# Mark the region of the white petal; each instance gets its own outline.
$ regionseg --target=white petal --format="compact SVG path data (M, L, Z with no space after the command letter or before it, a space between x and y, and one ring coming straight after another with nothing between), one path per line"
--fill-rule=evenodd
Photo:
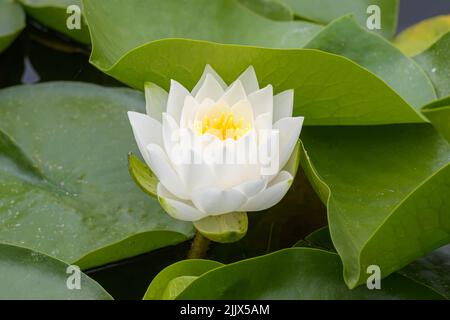
M257 180L245 182L233 188L241 192L247 196L249 198L250 198L256 195L261 192L266 188L268 181L267 177L263 177Z
M279 160L280 168L284 167L289 159L294 149L299 138L303 123L304 117L295 117L293 118L284 118L278 121L274 125L274 129L279 130L279 137L280 141L279 146Z
M180 128L189 128L194 129L194 123L195 115L199 107L199 105L197 101L191 96L187 96L185 100L182 112L180 123Z
M292 117L293 111L294 94L294 90L287 90L275 96L274 97L273 117L273 121L275 122L283 118Z
M195 96L195 99L200 103L202 103L204 99L208 98L213 100L217 102L224 93L224 90L217 80L211 75L207 73L204 83Z
M262 132L260 131L266 131L268 135L272 129L272 114L270 113L265 113L258 116L255 121L255 128L258 133Z
M222 156L222 161L217 161L212 164L216 186L225 189L232 188L239 185L245 181L253 181L259 179L261 175L261 171L257 153L258 151L257 145L255 140L257 136L251 132L250 133L239 139L237 141L230 139L223 141L217 141L211 144L211 148L215 147L218 149L222 148L221 152Z
M224 91L227 87L227 85L218 74L211 66L207 64L205 67L204 71L200 79L194 88L191 93L193 97L194 96L195 96L203 85L206 78L208 74L214 77L217 82L218 82Z
M284 167L283 170L289 172L294 178L296 175L299 167L300 159L301 153L300 155L301 149L301 144L300 140L298 140L294 149L288 161Z
M179 177L176 172L171 165L169 159L167 155L159 145L151 144L147 146L149 158L148 164L151 169L155 174L160 182L164 185L164 187L177 197L183 199L188 199L188 193L183 181Z
M273 87L270 85L266 87L249 95L248 99L252 105L254 116L257 117L262 114L269 113L273 114Z
M162 134L162 128L161 123L150 117L144 114L129 111L128 113L128 117L131 124L134 136L139 149L146 163L148 163L148 154L146 146L152 143L161 146L163 145Z
M250 123L250 127L253 128L255 124L254 123L254 115L253 111L252 106L248 100L242 100L232 106L231 110L233 113L236 120L239 121L241 118L243 121L243 125L245 126Z
M275 205L282 200L288 191L292 183L293 179L292 175L285 171L281 171L277 176L277 177L270 182L266 189L250 199L239 211L246 211L248 212L265 210Z
M208 187L213 186L215 182L214 179L213 171L210 165L202 159L202 155L194 150L190 150L190 158L192 161L177 164L176 169L180 177L184 182L189 192L195 189L199 189ZM196 163L196 158L198 160Z
M256 74L254 69L253 66L249 66L238 78L238 80L243 83L242 84L244 88L247 95L248 95L259 90L259 86Z
M145 85L146 110L148 116L153 118L160 122L162 121L162 113L166 111L168 97L168 93L163 89L153 83L147 82Z
M191 201L185 201L177 198L173 195L160 183L159 183L157 187L158 200L165 211L171 216L176 219L184 221L196 221L205 218L207 215L196 208L194 206Z
M194 191L192 195L192 200L196 207L209 215L216 215L228 213L233 212L237 210L247 202L247 197L242 193L236 190L232 189L208 188L200 189Z
M167 113L169 113L177 123L180 123L182 108L183 108L186 97L190 95L189 91L175 80L171 80L171 85L168 97L167 106Z
M232 106L242 100L246 100L247 96L244 88L241 82L242 81L237 80L236 82L231 85L220 99L220 101L224 101L227 105Z
M163 113L162 131L163 137L163 141L165 152L169 155L169 159L170 157L173 146L179 141L179 127L178 125L172 117L167 113Z

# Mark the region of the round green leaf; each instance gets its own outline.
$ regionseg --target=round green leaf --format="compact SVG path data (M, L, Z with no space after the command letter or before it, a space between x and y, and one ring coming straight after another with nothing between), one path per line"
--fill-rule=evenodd
M188 260L181 261L167 267L158 274L152 281L144 297L144 300L156 300L164 298L164 293L171 281L180 277L197 277L213 269L223 266L220 262L208 260L190 259ZM180 281L185 283L186 279ZM169 298L174 298L172 294ZM179 280L177 284L181 284Z
M74 13L68 13L68 7L74 5L78 6L81 11L82 7L81 0L18 0L24 7L28 15L45 26L60 32L81 43L86 44L90 43L89 29L83 17L80 18L80 29L69 29L67 25L67 21Z
M25 26L25 15L20 5L13 0L0 0L0 52L7 48L20 33Z
M437 41L441 36L450 31L450 15L445 16L438 16L427 19L415 25L414 25L403 31L395 38L394 43L402 52L409 56L414 56L424 51Z
M138 152L126 114L128 110L143 112L145 105L142 93L127 89L113 89L81 83L62 82L8 88L0 91L0 241L21 245L43 252L67 262L77 264L84 269L105 264L184 241L193 235L192 225L171 219L160 207L157 201L144 194L134 183L127 170L127 153Z
M332 241L344 263L344 277L348 285L352 288L364 282L365 273L368 266L377 265L381 267L382 276L386 276L436 248L450 242L450 196L449 182L450 176L450 146L429 124L421 125L400 125L365 127L307 127L302 133L302 139L307 153L303 158L302 165L323 201L327 204L329 225Z
M181 300L200 299L250 299L338 299L440 299L444 298L432 290L400 275L395 274L381 282L381 290L369 290L365 285L353 290L348 289L342 280L342 266L338 255L329 252L307 248L293 248L280 251L267 255L242 261L214 269L204 274L192 282L177 298Z
M68 269L69 265L63 262L38 252L23 248L5 244L0 244L0 299L16 299L23 300L27 299L52 300L109 300L113 298L96 282L84 274L80 273L79 289L76 288L77 282L75 269ZM73 276L73 282L68 278Z
M195 222L194 223L194 227L205 237L213 241L221 243L230 243L238 241L246 235L248 227L248 218L246 212L235 212L216 216L210 216Z

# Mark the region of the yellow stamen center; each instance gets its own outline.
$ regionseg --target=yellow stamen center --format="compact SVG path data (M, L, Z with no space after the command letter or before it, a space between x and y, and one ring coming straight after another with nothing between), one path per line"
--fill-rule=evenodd
M219 117L212 118L208 115L205 115L202 120L197 122L196 127L196 132L198 136L203 135L207 133L217 136L220 140L230 139L234 139L236 140L245 135L251 128L251 124L247 123L244 127L244 119L240 118L236 123L235 117L233 112L222 112Z

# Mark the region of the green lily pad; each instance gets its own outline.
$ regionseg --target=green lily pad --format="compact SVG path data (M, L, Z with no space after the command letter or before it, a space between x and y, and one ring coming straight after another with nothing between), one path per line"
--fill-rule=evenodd
M135 185L127 170L127 153L137 151L126 114L127 110L143 112L145 105L142 93L127 89L111 89L89 84L62 82L8 88L0 92L0 241L31 248L70 263L75 263L83 269L101 265L181 242L194 235L192 226L172 219L161 209L156 199L150 198Z
M352 290L348 289L342 281L342 266L338 255L329 252L307 248L292 248L283 250L267 255L242 261L214 269L202 275L193 281L176 298L181 300L200 299L256 299L386 299L442 299L443 297L427 287L398 274L394 274L381 282L381 290L370 290L364 286Z
M333 242L344 263L344 278L348 286L352 288L365 281L366 268L371 265L380 265L382 275L386 276L440 246L450 242L450 213L447 209L450 205L450 191L448 182L450 178L450 145L427 124L366 127L307 127L301 135L307 153L302 164L316 190L327 205L329 226Z
M396 31L399 5L399 1L395 0L341 0L337 1L333 0L281 0L284 4L294 12L296 16L312 21L324 24L328 23L339 17L346 15L350 13L354 15L358 23L362 26L366 27L368 18L372 15L372 11L368 12L369 6L375 5L380 8L381 29L375 31L387 38L393 37Z
M69 266L63 262L38 252L33 251L28 249L10 245L0 244L0 299L14 299L23 300L27 299L52 300L112 300L111 296L96 282L84 274L80 273L79 289L77 289L76 269L68 269ZM73 282L68 278L73 276Z
M13 0L0 0L0 52L6 49L14 40L18 36L25 26L25 15L20 5Z
M438 97L446 97L450 95L450 31L444 35L426 51L414 58L427 73L431 79L437 91Z
M144 2L133 0L126 2L112 0L107 2L93 0L84 2L86 15L93 37L93 52L90 61L103 71L133 87L143 89L145 81L150 81L168 90L170 79L175 79L190 89L199 79L206 63L212 65L227 82L231 82L251 64L255 67L261 86L272 84L276 92L295 88L295 114L304 116L307 125L355 125L421 122L427 121L382 80L370 72L345 58L315 50L285 50L268 48L297 48L309 41L318 31L316 26L299 25L295 22L275 22L264 19L251 22L255 18L245 20L253 27L258 26L251 38L247 38L231 29L227 37L217 33L217 29L223 30L223 20L200 20L209 26L203 29L199 23L189 28L183 24L188 20L171 13L170 1L161 6L152 0ZM427 81L422 71L418 69L423 87L419 90L403 89L403 97L416 105L422 104L434 95L432 86ZM223 7L232 11L223 16L234 27L237 13L249 11L229 1ZM200 8L194 9L207 17L223 1L202 1L195 2ZM232 44L219 44L205 41L167 38L184 37ZM177 11L188 12L197 6L178 7ZM167 12L153 17L149 12ZM161 64L161 56L168 62ZM160 25L166 25L162 31ZM128 30L126 34L120 30ZM267 33L267 28L273 31Z
M81 0L18 0L24 7L28 15L43 25L51 29L53 29L83 44L90 44L90 40L89 29L82 14L80 20L80 29L69 29L67 26L67 19L74 13L72 12L68 13L68 6L75 5L82 9Z
M424 51L437 41L441 36L450 31L450 15L443 15L430 18L420 22L418 24L414 25L403 31L394 39L393 43L404 53L409 56L414 56Z
M334 21L325 28L306 45L305 48L317 49L347 57L361 66L368 69L383 80L409 103L417 109L436 98L433 86L426 74L414 61L404 55L388 41L376 34L367 31L356 23L355 19L350 16L345 16Z
M449 143L450 141L450 97L438 100L422 108L422 112L432 123L435 128L446 138Z
M213 269L223 266L223 264L215 261L207 260L193 259L189 259L178 262L169 266L160 272L152 281L144 297L144 300L154 300L163 299L163 294L166 289L171 281L180 277L184 277L188 276L193 277L197 277ZM172 294L169 298L175 298Z

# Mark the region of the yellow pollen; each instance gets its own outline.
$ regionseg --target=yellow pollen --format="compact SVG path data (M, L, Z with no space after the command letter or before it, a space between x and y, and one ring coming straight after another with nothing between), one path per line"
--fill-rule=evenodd
M244 119L240 118L236 123L233 112L222 112L220 117L211 118L207 115L204 116L203 119L196 124L196 132L198 136L203 135L207 133L212 134L223 140L231 138L236 140L245 135L251 128L251 124L247 122L244 127Z

